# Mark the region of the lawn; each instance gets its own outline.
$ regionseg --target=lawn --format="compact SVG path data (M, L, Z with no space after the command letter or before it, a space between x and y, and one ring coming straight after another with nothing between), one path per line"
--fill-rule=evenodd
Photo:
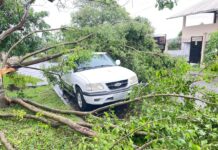
M75 147L77 139L80 135L72 130L65 126L60 127L55 129L48 125L42 123L35 120L25 119L21 116L26 113L33 114L33 113L25 109L24 109L17 105L12 105L8 108L2 109L0 111L1 114L8 113L12 113L17 115L17 118L9 119L4 119L0 118L0 130L4 132L9 141L18 149L27 150L41 149L46 150L50 149L54 150L59 149L76 149ZM65 110L70 109L70 106L65 105L56 94L53 90L51 86L47 85L49 86L45 86L34 88L24 88L22 94L25 98L50 107L55 108L61 109ZM21 95L19 91L8 91L7 89L6 94L11 97L17 97ZM76 121L80 121L81 119L73 115L67 116ZM4 149L3 145L0 145L0 149ZM41 115L40 113L36 115Z

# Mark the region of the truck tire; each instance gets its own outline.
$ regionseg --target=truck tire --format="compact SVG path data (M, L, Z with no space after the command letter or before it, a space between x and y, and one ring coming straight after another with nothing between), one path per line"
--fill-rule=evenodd
M83 96L83 94L82 90L78 87L77 86L76 93L76 98L77 104L80 110L85 111L89 109L89 106L86 102Z

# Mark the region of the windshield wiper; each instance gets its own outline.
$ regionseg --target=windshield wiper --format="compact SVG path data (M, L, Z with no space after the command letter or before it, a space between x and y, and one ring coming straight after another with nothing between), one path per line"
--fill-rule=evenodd
M83 67L76 70L80 71L85 70L93 69L93 67Z
M92 67L95 68L107 67L114 66L112 65L102 65L98 66Z

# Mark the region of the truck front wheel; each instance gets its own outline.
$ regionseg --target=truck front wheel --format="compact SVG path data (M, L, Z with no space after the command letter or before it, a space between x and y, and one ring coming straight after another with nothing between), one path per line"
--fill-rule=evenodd
M83 111L88 110L89 106L86 102L83 96L83 94L82 90L78 87L77 86L76 93L76 98L77 104L79 108L79 109Z

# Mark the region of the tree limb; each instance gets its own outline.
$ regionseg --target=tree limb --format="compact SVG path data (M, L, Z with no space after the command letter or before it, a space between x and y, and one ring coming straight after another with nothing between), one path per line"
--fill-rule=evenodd
M2 143L5 147L7 150L15 150L12 145L7 139L5 136L6 135L2 132L0 132L0 139Z
M50 108L46 106L41 105L35 102L28 100L22 100L25 102L37 107L45 110L48 111L55 113L66 114L72 114L80 116L84 116L90 114L89 112L84 112L69 110L61 110ZM29 119L34 119L50 125L53 127L59 127L61 124L55 121L50 121L44 118L35 116L27 114L22 117ZM149 135L154 136L154 134L153 133L149 133L142 131L139 131L135 132L135 135L140 136L145 136L149 134ZM77 122L77 124L78 124L85 127L92 128L94 127L94 125L86 122ZM13 117L17 117L16 115L12 114L0 114L0 117L4 118ZM109 126L112 128L120 128L119 126L115 125L114 126L113 124ZM102 128L104 126L103 124Z
M22 68L28 68L29 69L41 71L47 73L52 74L59 77L59 79L61 79L61 75L57 73L49 71L43 69L32 67L26 66L22 66L21 64Z
M10 103L14 103L18 104L27 109L36 113L40 113L47 117L51 119L59 122L65 125L66 125L72 129L84 135L88 136L93 137L97 135L97 133L90 129L86 127L84 127L80 125L65 117L52 113L42 110L38 108L27 103L20 99L9 99L8 97L8 99Z
M105 110L119 106L120 106L134 102L140 101L144 101L142 100L155 97L181 97L186 98L192 100L198 100L207 104L218 106L218 104L205 101L201 99L194 97L181 95L175 94L155 94L153 95L147 95L140 97L136 98L132 100L118 102L113 104L102 107L88 112L75 111L71 110L62 110L46 107L48 106L44 106L32 101L28 100L24 100L25 102L37 107L45 110L48 111L61 114L73 114L79 116L83 116L92 115Z
M119 106L120 106L131 103L139 101L143 101L145 99L156 97L181 97L186 98L190 100L196 100L206 103L206 104L218 106L218 104L209 102L195 97L190 96L186 96L177 94L155 94L151 95L147 95L133 99L134 100L123 101L109 105L96 109L88 113L93 114L94 114L98 112L106 110L112 108Z
M73 114L79 116L85 116L91 114L88 112L77 111L69 110L63 110L51 108L43 105L41 105L35 102L28 100L22 100L25 102L34 106L42 109L48 111L55 113L64 114Z
M27 55L22 58L21 57L20 63L21 63L27 59L28 58L36 55L40 53L45 52L51 49L55 48L59 46L65 46L75 44L77 44L91 37L93 34L90 34L81 38L76 41L70 42L66 42L62 43L52 46L38 50L31 53Z
M0 34L0 43L7 37L14 32L20 29L25 23L28 16L30 7L31 5L35 0L30 0L30 2L29 0L25 6L24 14L23 15L19 23L16 25L12 27L11 27L5 31Z
M140 147L135 150L143 150L147 148L149 146L155 142L162 140L164 138L158 138L160 139L155 139L150 141L146 143Z
M6 54L5 58L3 62L3 66L5 66L6 63L9 57L9 56L13 49L25 39L32 35L37 33L44 32L54 31L66 29L71 27L62 27L60 28L48 29L42 30L38 30L31 32L20 39L14 44L12 45Z
M74 50L70 50L67 52L63 52L56 54L48 56L43 57L38 59L32 60L25 62L24 62L20 64L18 63L19 64L14 64L10 66L16 69L21 68L25 66L29 66L35 64L36 64L47 61L60 57L64 55L65 54L74 52L72 51Z

